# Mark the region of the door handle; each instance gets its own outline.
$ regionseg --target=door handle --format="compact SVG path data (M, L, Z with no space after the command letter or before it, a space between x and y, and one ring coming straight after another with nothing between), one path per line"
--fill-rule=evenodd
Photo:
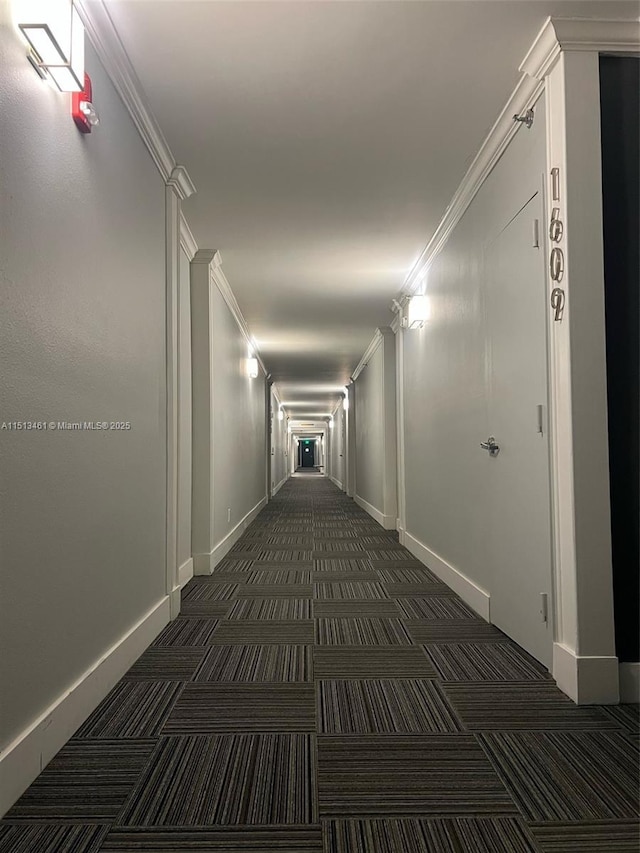
M490 456L495 457L500 453L500 447L496 444L495 437L491 436L485 442L481 442L480 445L482 449L488 450Z

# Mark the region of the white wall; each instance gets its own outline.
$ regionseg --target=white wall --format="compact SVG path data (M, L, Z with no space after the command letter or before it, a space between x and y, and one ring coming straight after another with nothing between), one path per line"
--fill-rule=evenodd
M540 184L545 165L545 123L540 109L532 130L519 131L429 269L427 290L431 303L431 321L420 331L404 331L404 423L407 532L478 587L490 594L494 583L490 554L491 508L486 496L489 485L485 455L479 448L479 441L486 439L487 415L490 399L490 373L489 328L485 310L485 284L483 280L483 254L485 242L518 211L512 208L514 195L521 183L530 183L532 176Z
M184 584L193 573L191 538L192 470L192 405L191 382L191 319L190 296L190 259L182 248L180 254L178 293L178 504L177 531L177 550L178 566L181 570L180 583Z
M395 529L397 520L396 362L396 347L395 336L391 329L387 327L378 329L365 357L366 363L355 370L355 389L350 395L352 399L349 413L355 412L355 501L387 529Z
M339 488L344 489L345 485L345 449L346 445L345 436L345 421L342 405L340 405L334 414L333 419L333 428L329 430L329 452L330 462L329 475L333 481Z
M271 455L271 493L275 494L281 487L288 476L288 436L286 419L278 420L278 414L280 403L272 387L270 391L271 435L270 451Z
M212 346L214 395L213 420L214 542L219 545L242 519L253 510L265 497L265 378L262 371L257 379L251 379L246 375L247 342L219 290L214 287L212 307ZM231 520L228 522L228 508L231 508Z
M69 97L55 92L36 76L9 21L9 5L1 3L0 60L3 70L0 82L1 277L3 334L0 346L3 421L130 421L130 431L0 431L2 543L1 647L2 747L21 743L22 734L165 596L166 367L165 362L165 186L127 113L89 45L87 63L102 124L87 138L78 132L69 114ZM51 756L40 745L44 764ZM25 783L30 771L24 758Z

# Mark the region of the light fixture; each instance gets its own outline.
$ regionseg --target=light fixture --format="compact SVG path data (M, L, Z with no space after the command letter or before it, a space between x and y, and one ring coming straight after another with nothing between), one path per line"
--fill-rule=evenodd
M410 329L421 329L430 316L430 308L429 297L423 294L411 296L408 305L407 327Z
M349 408L349 403L348 392L345 391L345 395L343 399L343 410L347 411Z
M332 416L329 420L329 428L332 429L334 428L334 420Z
M284 411L280 408L278 411L278 419L279 421L283 421L284 419Z
M247 359L247 374L251 379L257 378L259 373L258 360L256 357L251 357Z
M84 27L72 0L20 0L18 26L31 47L29 59L43 77L47 74L61 92L81 92L84 88Z

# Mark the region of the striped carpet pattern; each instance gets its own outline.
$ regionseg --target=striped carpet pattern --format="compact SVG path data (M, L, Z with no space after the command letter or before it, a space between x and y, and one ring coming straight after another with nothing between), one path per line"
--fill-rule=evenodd
M638 798L638 706L576 707L555 685L547 670L496 628L482 620L461 598L335 486L317 473L292 477L208 576L193 578L183 591L181 615L165 628L0 823L0 853L277 853L628 853L640 850Z

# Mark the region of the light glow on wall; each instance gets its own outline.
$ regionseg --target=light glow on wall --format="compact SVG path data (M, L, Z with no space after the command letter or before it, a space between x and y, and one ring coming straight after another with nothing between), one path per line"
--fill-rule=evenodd
M430 319L430 306L429 297L424 294L416 294L409 301L408 306L407 325L409 329L420 329Z
M254 357L247 358L247 375L253 379L258 377L259 371L258 359Z

